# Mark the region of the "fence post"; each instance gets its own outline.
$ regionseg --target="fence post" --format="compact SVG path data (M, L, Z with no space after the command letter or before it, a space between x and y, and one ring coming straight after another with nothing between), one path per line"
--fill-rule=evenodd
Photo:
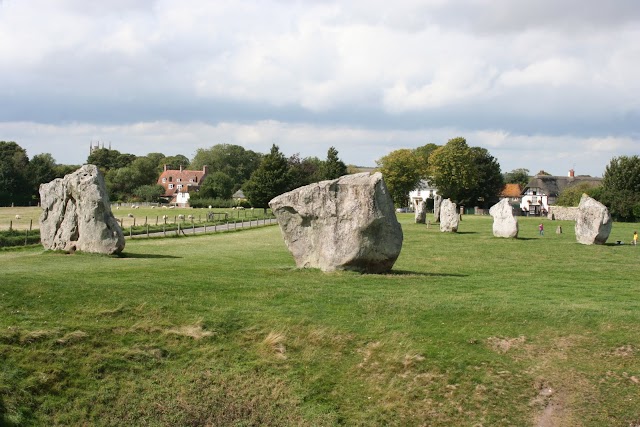
M136 226L136 219L134 216L133 221L133 226Z
M147 217L146 215L145 217L145 224L146 226L148 222Z
M30 223L29 231L32 231L32 225L33 221L31 218Z
M147 238L149 237L149 225L147 222L146 226L146 230Z
M163 225L163 236L166 237L166 219L165 222Z
M132 230L133 226L130 226L130 238L132 238Z
M12 231L12 220L10 220L9 229L9 231Z
M157 227L158 223L158 216L156 216L156 222L155 224Z
M176 224L178 225L176 233L177 236L179 236L180 230L180 223Z
M29 230L26 230L25 238L25 242L24 244L26 247L28 240Z

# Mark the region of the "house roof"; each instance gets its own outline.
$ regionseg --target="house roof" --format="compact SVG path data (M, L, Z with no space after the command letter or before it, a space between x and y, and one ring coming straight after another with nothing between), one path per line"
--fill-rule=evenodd
M564 177L566 176L555 176L537 175L530 180L526 187L522 190L521 194L525 194L526 190L530 188L539 188L544 195L556 197L566 188L583 183L587 183L595 187L601 184L602 178L586 176Z
M501 193L500 194L501 197L512 197L510 198L520 197L520 196L522 192L522 188L520 184L515 184L511 183L513 184L506 184Z
M232 196L233 199L246 199L245 195L244 194L242 189L240 189L236 191Z

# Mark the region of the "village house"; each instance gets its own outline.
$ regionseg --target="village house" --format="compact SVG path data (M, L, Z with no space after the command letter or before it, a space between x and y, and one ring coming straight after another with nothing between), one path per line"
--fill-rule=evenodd
M187 207L190 196L190 193L199 191L199 187L208 174L208 167L204 166L202 170L185 170L182 166L177 170L168 169L167 165L164 165L164 169L157 181L157 184L162 186L165 190L163 197L168 199L170 203L180 207Z
M531 179L521 194L521 200L520 207L524 215L535 216L546 215L549 210L549 206L555 205L558 197L563 190L572 186L583 183L587 183L595 187L601 184L602 178L598 178L589 176L575 176L575 172L572 168L566 176L537 175Z
M437 193L438 189L429 182L430 181L425 180L421 180L417 188L409 193L410 208L412 208L415 212L415 210L421 202L425 201L425 202L429 199L433 199Z

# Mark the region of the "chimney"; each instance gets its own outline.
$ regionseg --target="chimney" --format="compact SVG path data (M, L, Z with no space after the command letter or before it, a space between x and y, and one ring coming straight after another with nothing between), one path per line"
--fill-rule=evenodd
M166 172L167 170L167 164L164 164L163 167L163 171Z
M183 170L183 168L182 163L179 168L180 172L184 171Z
M208 167L209 166L205 165L203 167L203 173L206 175L208 172Z
M570 169L568 175L569 177L573 178L575 175L574 169Z

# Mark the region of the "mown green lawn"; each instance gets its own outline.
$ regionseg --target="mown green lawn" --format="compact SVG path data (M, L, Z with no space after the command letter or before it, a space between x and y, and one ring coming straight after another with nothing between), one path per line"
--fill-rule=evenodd
M405 237L402 254L390 275L363 275L347 272L326 274L316 270L297 270L276 227L194 237L127 241L124 256L66 255L30 249L0 252L0 425L352 425L515 426L538 425L581 426L636 426L640 421L640 249L629 245L582 246L576 243L571 223L545 221L545 236L538 236L538 220L522 218L519 240L492 238L490 217L465 216L457 234L440 233L436 227L412 224L412 215L400 215ZM636 224L615 224L609 241L629 241ZM564 234L554 234L556 225L563 225Z

